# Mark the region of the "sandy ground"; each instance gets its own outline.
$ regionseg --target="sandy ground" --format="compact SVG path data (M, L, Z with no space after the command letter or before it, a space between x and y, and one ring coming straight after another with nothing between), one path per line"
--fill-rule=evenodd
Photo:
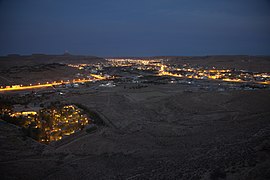
M75 78L75 74L82 72L72 67L64 66L64 64L88 64L100 62L104 61L104 59L92 56L87 56L65 55L29 55L27 56L0 56L0 85L18 85L22 84L25 85L41 83L64 80L70 80Z
M92 91L81 93L71 94L67 100L71 102L80 103L99 113L107 125L90 134L83 131L48 146L39 144L22 135L18 129L11 125L1 122L0 139L1 148L0 159L1 179L219 179L270 179L270 173L270 95L269 91L245 91L211 92L199 91L187 92L185 85L170 84L166 85L154 85L141 89L125 89L121 86L113 88L104 88L97 91Z
M1 67L0 65L0 70L5 70L11 68L15 66L19 67L20 66L34 66L40 64L48 64L55 63L68 64L72 64L87 63L85 64L100 62L104 60L104 59L97 57L93 56L73 55L68 54L58 55L57 55L36 54L32 55L26 55L18 56L20 55L14 56L0 56L0 61Z
M71 80L75 78L75 74L79 73L80 71L74 68L66 66L55 65L51 65L51 67L41 68L38 69L38 71L21 70L17 72L4 71L0 71L0 84L5 85L18 85L22 84L25 85L43 83L56 81L58 82L61 80L68 81L66 80Z

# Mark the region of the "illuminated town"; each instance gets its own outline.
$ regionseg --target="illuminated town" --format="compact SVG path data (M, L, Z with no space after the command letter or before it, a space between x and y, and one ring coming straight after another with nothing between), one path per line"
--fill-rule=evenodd
M9 108L5 108L1 109L0 115L2 119L19 126L23 128L27 135L38 141L42 143L46 143L47 144L53 141L57 141L62 139L63 137L68 136L83 129L86 125L90 123L90 119L88 117L83 111L83 110L74 105L69 105L53 106L46 108L39 108L35 110L27 111L23 110L23 107L20 107L20 105L15 105L13 109ZM16 111L19 107L21 111Z
M211 80L229 82L243 83L263 85L270 85L270 72L250 72L245 70L229 69L218 69L214 67L204 67L200 66L194 67L187 64L169 64L167 60L159 59L148 60L138 59L107 59L106 63L90 64L67 64L67 66L86 72L86 75L82 74L71 80L62 80L50 82L45 82L36 84L22 85L13 85L1 86L0 92L22 90L42 88L60 86L71 84L75 84L76 87L78 85L76 84L92 82L103 80L113 80L119 78L127 78L123 74L118 72L124 71L128 72L132 74L137 74L142 80L144 76L163 76L172 77L180 79L203 80Z
M221 69L217 69L214 67L210 68L198 67L192 67L187 64L181 65L175 65L165 64L163 59L159 60L150 60L120 59L108 59L109 64L114 67L123 67L130 66L139 70L151 70L155 71L158 70L158 76L168 76L184 78L195 79L208 79L225 81L234 82L251 82L261 84L270 84L270 72L265 72L260 73L258 72L248 72L244 70Z

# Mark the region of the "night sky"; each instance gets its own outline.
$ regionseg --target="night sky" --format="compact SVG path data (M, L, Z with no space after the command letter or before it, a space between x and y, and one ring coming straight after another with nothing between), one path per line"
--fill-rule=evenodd
M42 53L51 54L63 54L65 50L73 54L78 54L102 56L141 56L164 55L210 55L223 54L270 55L270 0L0 0L0 55L5 55L13 53L22 54Z

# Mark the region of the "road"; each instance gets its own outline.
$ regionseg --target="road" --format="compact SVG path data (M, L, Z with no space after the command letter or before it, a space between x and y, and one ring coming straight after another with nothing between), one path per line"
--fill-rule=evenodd
M13 91L25 90L41 88L50 87L57 85L67 84L76 83L90 82L94 80L92 79L74 79L71 81L66 81L54 82L50 83L48 82L44 84L31 85L27 86L18 85L8 86L4 88L0 89L0 92ZM94 79L97 80L99 79Z

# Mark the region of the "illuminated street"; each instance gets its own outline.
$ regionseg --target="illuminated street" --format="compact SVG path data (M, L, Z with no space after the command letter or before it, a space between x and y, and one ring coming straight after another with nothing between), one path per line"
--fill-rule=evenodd
M54 82L50 83L48 82L45 84L41 84L25 86L21 85L13 85L7 86L3 88L0 89L0 92L9 91L27 90L42 88L50 87L59 85L75 83L79 83L90 82L94 80L92 79L75 79L71 81L65 81L67 82L62 81L58 82ZM97 78L96 80L98 80Z

